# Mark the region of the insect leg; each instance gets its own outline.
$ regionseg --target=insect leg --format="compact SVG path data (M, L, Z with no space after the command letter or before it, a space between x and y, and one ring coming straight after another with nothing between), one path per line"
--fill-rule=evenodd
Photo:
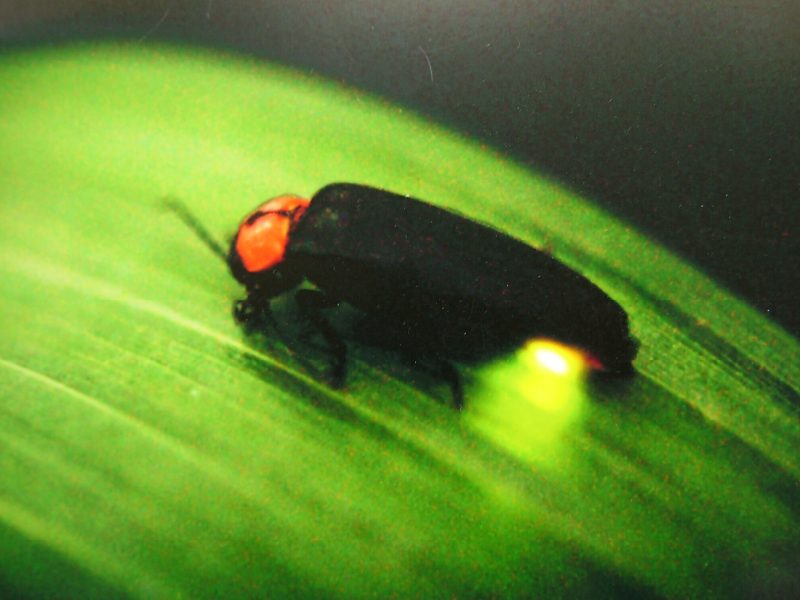
M233 315L236 321L245 325L247 331L251 333L257 330L263 329L267 324L278 330L277 324L270 308L269 301L265 300L258 301L252 296L246 299L235 301L232 308Z
M453 403L453 407L457 410L461 410L464 404L463 383L459 372L451 363L444 359L431 357L425 358L421 358L405 353L402 356L403 363L411 367L423 370L433 377L437 377L448 383L451 389Z
M450 384L453 400L453 405L456 410L462 410L464 401L463 392L463 386L461 377L457 369L449 362L443 359L439 359L438 362L441 377Z
M346 346L338 332L330 325L320 310L337 306L340 301L320 291L307 289L300 289L295 294L295 299L301 311L315 326L320 332L330 348L334 358L332 373L333 386L339 387L343 384L346 373Z

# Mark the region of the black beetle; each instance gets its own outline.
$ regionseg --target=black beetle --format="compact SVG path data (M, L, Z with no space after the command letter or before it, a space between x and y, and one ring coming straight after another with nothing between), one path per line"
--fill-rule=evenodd
M382 330L380 339L407 358L433 363L452 386L455 405L460 408L463 401L460 378L450 361L472 362L484 360L518 347L531 337L549 338L580 349L593 369L616 375L631 375L638 343L630 336L627 313L593 283L547 254L487 226L419 200L362 185L338 183L323 187L310 201L296 196L281 196L262 205L242 222L225 258L235 278L247 288L247 298L234 304L234 315L239 322L250 323L271 319L269 300L309 280L317 289L301 289L294 294L302 311L319 330L334 353L333 382L343 383L346 369L346 347L339 333L324 317L321 310L346 302L371 317L371 324ZM180 207L173 206L218 254L225 255L199 224Z

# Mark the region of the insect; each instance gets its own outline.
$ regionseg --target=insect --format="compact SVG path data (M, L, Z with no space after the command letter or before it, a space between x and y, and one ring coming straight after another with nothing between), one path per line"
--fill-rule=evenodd
M329 323L322 311L345 302L360 310L374 332L373 344L389 346L411 362L428 365L450 383L456 408L464 405L461 379L452 362L479 362L512 350L534 337L549 338L580 349L593 369L616 375L631 375L638 345L630 335L626 311L595 285L548 254L489 227L427 203L379 189L353 184L339 183L324 187L309 200L293 195L278 196L262 205L243 220L227 254L181 205L171 205L217 254L225 259L234 277L245 286L247 297L234 303L234 316L241 324L273 323L269 300L288 292L307 279L316 288L295 291L295 299L302 312L323 336L332 354L332 381L338 386L345 380L347 348L340 333Z

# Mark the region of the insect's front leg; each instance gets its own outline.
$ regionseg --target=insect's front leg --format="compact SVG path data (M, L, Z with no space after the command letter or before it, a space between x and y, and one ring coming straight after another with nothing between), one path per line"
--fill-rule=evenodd
M346 374L346 357L347 353L346 346L338 332L334 328L325 318L320 310L337 306L340 301L321 291L306 289L300 289L295 294L295 298L300 309L306 318L319 330L329 347L334 359L332 367L331 378L333 387L342 387Z
M246 299L235 301L232 308L233 315L236 321L244 325L248 332L252 332L263 329L268 325L277 329L277 325L270 309L269 300L255 295L249 295Z

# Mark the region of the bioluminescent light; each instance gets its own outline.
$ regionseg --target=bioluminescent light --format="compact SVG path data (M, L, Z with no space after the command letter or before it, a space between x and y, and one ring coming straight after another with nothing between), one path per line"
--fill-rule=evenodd
M490 439L516 456L527 458L534 458L548 455L565 430L579 419L584 398L584 383L588 366L582 354L576 350L549 340L537 339L530 341L514 355L487 367L479 377L480 383L470 402L469 411L469 422Z
M542 348L535 351L535 359L543 366L557 374L562 375L566 374L568 371L568 364L566 359L559 353L550 349Z

